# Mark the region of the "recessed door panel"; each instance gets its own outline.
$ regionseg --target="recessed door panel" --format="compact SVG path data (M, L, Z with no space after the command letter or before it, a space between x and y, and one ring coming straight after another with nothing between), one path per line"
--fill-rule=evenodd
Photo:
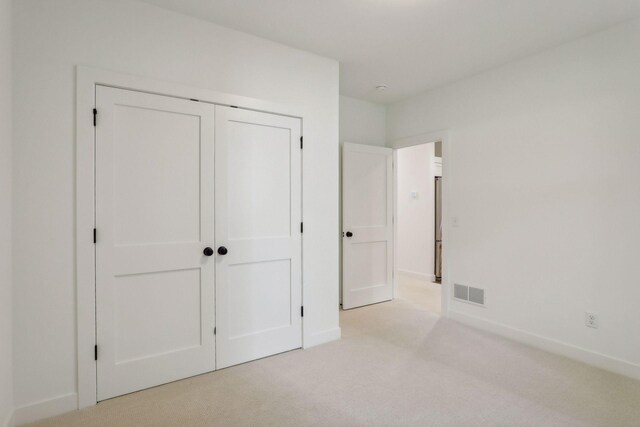
M201 303L200 292L201 280L199 267L194 269L129 275L116 277L114 282L115 290L115 334L116 364L125 363L132 360L141 359L197 347L201 345ZM163 298L149 298L149 295L161 294Z
M353 290L360 290L369 287L378 287L387 285L387 241L380 242L370 242L354 243L351 248L353 268L361 273L353 278Z
M281 328L289 328L292 324L291 299L291 260L277 260L271 261L233 265L229 267L228 278L228 296L227 303L229 307L244 307L244 310L229 310L227 319L229 326L229 339L233 340L264 332Z
M214 307L214 259L203 255L203 248L214 245L214 106L168 97L99 86L96 90L96 101L99 114L96 130L96 308L98 357L97 364L98 401L104 399L209 371L215 370Z
M189 242L200 241L200 117L173 111L161 111L127 105L114 105L114 135L113 142L114 158L118 160L113 164L115 244L150 244L162 242Z
M226 123L228 139L234 142L227 146L227 161L232 167L227 168L228 210L234 213L229 219L228 229L229 239L248 239L275 237L289 237L291 233L291 129L241 122L230 121Z
M301 123L299 119L218 106L216 110L216 246L225 248L224 254L216 254L217 346L217 367L222 368L277 353L301 347L301 181L301 151L299 143Z
M349 215L349 222L352 227L386 227L387 221L387 157L379 153L372 153L362 152L357 154L357 161L351 161L353 168L349 170L350 182L353 187L348 190L351 196Z

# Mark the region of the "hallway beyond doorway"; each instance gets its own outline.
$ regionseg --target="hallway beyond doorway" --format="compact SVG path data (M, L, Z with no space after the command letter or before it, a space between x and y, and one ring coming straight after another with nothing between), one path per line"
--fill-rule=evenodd
M437 315L441 315L441 285L424 278L420 278L405 273L399 272L397 282L398 286L397 293L397 298L401 299L406 302L418 308L426 310Z

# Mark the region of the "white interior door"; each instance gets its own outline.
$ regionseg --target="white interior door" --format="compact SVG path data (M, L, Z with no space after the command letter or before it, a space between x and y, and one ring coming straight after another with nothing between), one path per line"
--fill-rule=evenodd
M218 248L216 256L217 346L217 369L301 347L301 152L300 143L301 123L299 119L227 107L216 106L216 240Z
M209 371L215 370L214 309L214 258L203 255L203 249L214 244L214 107L203 103L99 86L96 92L98 119L96 130L96 213L97 241L96 246L97 396L101 400Z
M392 269L393 255L393 149L387 148L345 143L343 147L342 169L343 225L343 267L342 304L344 309L357 307L393 299Z

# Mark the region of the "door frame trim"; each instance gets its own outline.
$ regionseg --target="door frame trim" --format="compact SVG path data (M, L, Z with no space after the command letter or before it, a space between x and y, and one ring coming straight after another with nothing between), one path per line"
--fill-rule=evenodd
M83 66L76 66L76 172L75 176L76 204L75 250L76 270L76 337L78 409L97 404L97 363L94 359L94 347L96 343L96 270L95 247L93 241L93 230L95 226L95 128L93 124L93 110L96 104L96 86L100 85L186 99L218 105L231 106L256 111L297 118L301 119L301 133L304 134L304 115L293 106L275 103L265 100L230 94L142 77ZM302 303L304 306L304 249L301 258L302 267ZM302 318L302 346L305 347L305 337L309 335ZM304 183L304 152L302 152L301 179ZM97 121L99 125L100 115L98 111ZM302 207L302 218L304 218L304 207Z
M394 183L393 188L394 193L393 197L394 203L393 213L394 217L393 229L394 241L394 248L393 267L394 271L393 280L393 295L394 299L398 297L398 282L397 243L398 224L397 219L397 206L398 184L397 151L399 149L438 142L442 142L442 176L445 177L445 170L449 170L450 134L448 130L421 134L392 141L387 146L394 149L393 158L394 167L393 176ZM449 257L450 249L450 245L443 245L443 250L442 255L443 259L441 289L441 316L445 317L449 317L450 285L449 281L450 273ZM449 194L449 180L443 178L442 185L442 240L447 241L449 234L450 236L448 219L449 215L449 207L447 194Z

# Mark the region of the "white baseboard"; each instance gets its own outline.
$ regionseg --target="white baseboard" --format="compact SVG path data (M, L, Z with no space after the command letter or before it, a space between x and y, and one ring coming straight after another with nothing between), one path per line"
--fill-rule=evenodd
M511 327L501 323L495 322L458 312L449 308L448 317L466 325L493 333L513 340L534 347L579 361L595 367L640 380L640 365L592 351L587 349L569 344Z
M423 280L434 281L435 279L435 275L431 274L427 274L406 270L402 270L398 269L398 274L402 274L411 277Z
M14 413L12 410L6 417L4 421L3 422L2 427L13 427L15 426L14 419Z
M337 327L332 329L322 331L312 334L308 337L305 337L304 342L303 348L308 348L322 344L332 341L339 340L341 337L341 327Z
M33 422L72 411L76 410L78 406L78 398L77 393L71 393L64 395L23 406L15 409L13 423L17 426Z

